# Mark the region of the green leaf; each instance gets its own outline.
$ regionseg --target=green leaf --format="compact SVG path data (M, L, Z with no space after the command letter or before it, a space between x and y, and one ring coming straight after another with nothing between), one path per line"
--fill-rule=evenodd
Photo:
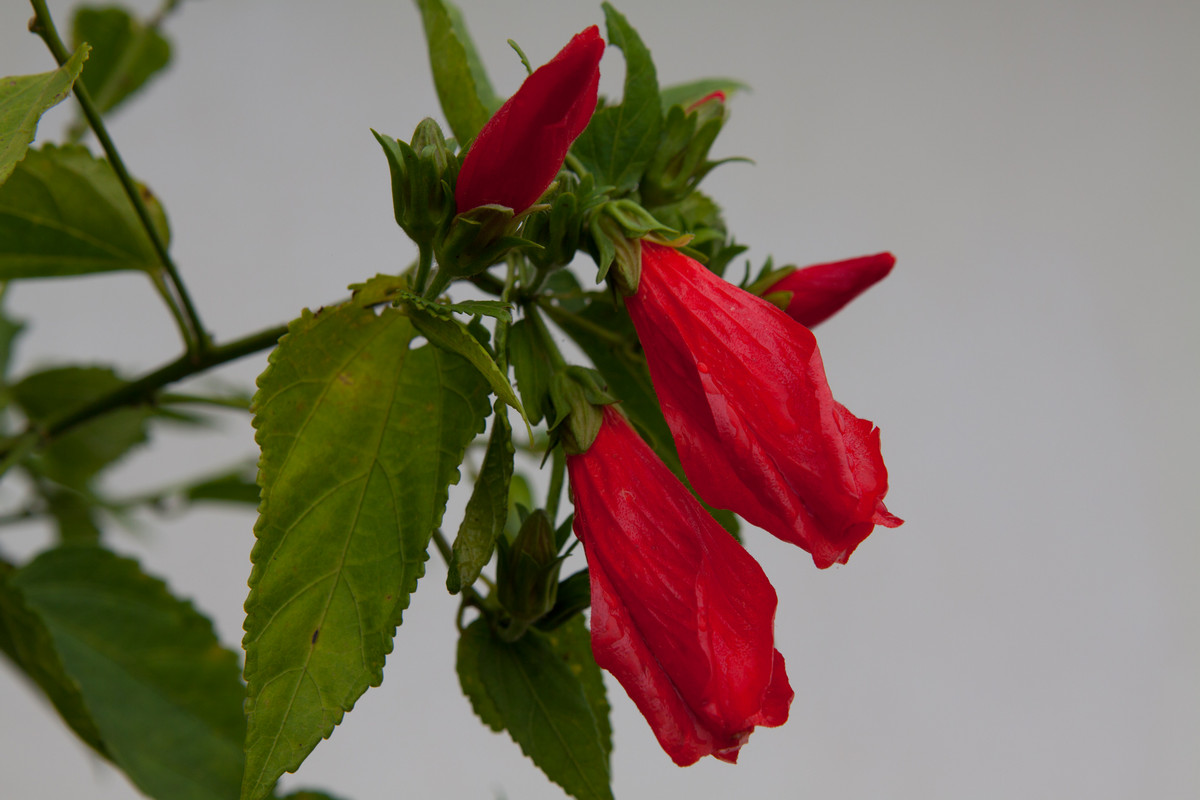
M432 531L441 523L449 484L455 482L467 444L481 431L488 409L486 384L466 360L430 345L409 350L415 331L408 317L390 307L377 314L350 303L314 314L306 311L280 342L259 382L254 423L262 453L258 471L262 495L245 625L248 730L246 743L247 763L241 798L252 800L265 796L283 771L294 771L322 737L326 737L369 686L379 685L397 625L423 570Z
M47 146L39 150L31 150L0 189L0 279L57 277L127 269L154 271L160 266L154 249L118 179L108 162L91 156L85 148ZM142 187L142 197L164 242L170 238L165 216L156 198Z
M513 323L509 330L508 337L509 358L523 403L531 422L536 425L543 418L553 372L552 361L535 326L526 318Z
M718 91L725 93L727 97L739 91L748 91L749 87L744 83L728 78L706 78L662 88L660 94L661 107L664 114L672 107L676 105L686 107Z
M481 98L480 87L476 80L475 71L483 72L477 55L466 33L459 14L457 27L450 4L441 0L416 0L422 17L436 90L447 121L461 147L465 147L479 132L491 115ZM495 100L490 84L485 83L483 89L489 100Z
M601 670L596 663L592 652L590 632L582 616L577 614L567 622L544 634L547 641L572 673L578 678L592 712L606 756L610 756L612 749L612 730L610 720L610 707ZM586 570L582 573L586 578Z
M626 19L609 4L604 4L609 42L622 50L626 63L623 100L619 106L602 108L596 112L588 127L573 145L572 150L588 170L597 176L597 184L613 185L619 193L635 189L658 145L663 115L654 63L648 50Z
M88 45L80 45L68 61L56 70L33 75L0 78L0 185L6 181L17 163L23 159L36 134L37 125L43 113L60 102L68 95L88 56Z
M67 674L75 680L108 754L143 792L152 797L176 800L227 800L235 795L242 774L243 696L236 655L220 646L209 622L190 605L173 597L162 582L144 574L136 563L94 546L50 550L13 574L8 584L23 595L25 603L44 623Z
M89 42L94 50L83 81L93 102L101 113L107 112L145 85L147 81L168 64L171 58L171 45L155 28L144 25L123 9L116 7L98 8L83 6L78 9L73 20L72 38L78 48L82 42Z
M610 739L606 700L592 693L604 690L593 660L591 674L579 657L578 640L567 633L548 636L531 630L514 643L506 643L493 634L485 618L480 618L467 627L459 641L457 662L460 684L478 716L495 731L506 730L527 756L553 781L579 800L612 799L609 766ZM602 709L603 725L597 720L597 711Z
M476 94L490 117L503 103L503 99L496 94L484 67L473 40L466 27L462 12L455 4L445 1L443 5L449 17L454 34L463 49L470 72L475 86Z
M94 475L119 459L147 438L145 421L156 412L148 406L126 407L116 409L76 426L55 439L40 452L38 463L41 471L53 480L74 488L84 488ZM11 388L13 399L32 422L42 424L66 415L99 397L127 384L109 367L67 367L49 369L29 375Z
M15 570L9 565L0 561L0 650L42 690L68 726L89 746L102 756L109 758L99 730L87 707L79 685L66 670L56 649L50 632L37 614L30 610L21 593L9 586L9 578Z
M490 559L497 539L504 529L508 514L509 487L514 467L514 450L511 439L512 433L503 404L496 403L493 426L481 469L465 509L463 519L452 547L452 556L447 575L447 589L453 594L473 584Z
M340 800L334 796L323 792L308 790L301 790L289 794L279 799L282 800Z
M451 316L447 307L438 305L409 294L405 296L404 310L417 330L433 344L449 352L463 357L476 368L498 398L516 410L528 426L529 422L521 402L504 372L484 347L468 330L466 326Z
M506 302L491 300L468 300L448 304L444 306L456 312L491 317L504 322L512 322L511 312L512 304Z

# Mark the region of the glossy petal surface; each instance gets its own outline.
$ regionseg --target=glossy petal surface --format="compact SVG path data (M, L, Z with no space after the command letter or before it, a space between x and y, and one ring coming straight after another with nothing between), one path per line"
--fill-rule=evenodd
M576 510L574 529L585 548L591 574L593 651L598 664L616 677L649 722L663 748L677 765L688 765L709 754L733 762L755 725L776 726L786 721L793 694L772 635L777 596L757 562L709 516L616 411L607 406L599 435L585 454L568 456L567 462Z
M597 103L599 64L605 45L597 26L591 26L574 37L551 61L534 71L483 127L468 151L457 179L456 204L458 213L487 204L507 206L518 213L533 204L555 178L571 144L587 126Z
M807 550L821 569L844 561L878 524L893 527L902 523L883 506L888 476L880 453L878 429L868 421L859 419L833 400L813 333L769 303L726 282L675 249L643 241L643 269L637 294L626 298L626 304L646 354L650 374L687 475L700 495L714 506L733 510L750 522Z

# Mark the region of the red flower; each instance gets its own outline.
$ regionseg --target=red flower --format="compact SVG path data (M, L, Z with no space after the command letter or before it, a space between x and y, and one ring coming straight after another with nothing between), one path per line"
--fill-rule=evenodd
M844 562L878 523L891 528L902 523L883 506L888 476L880 453L878 429L853 415L833 399L812 332L767 302L732 285L674 249L642 241L642 271L637 293L626 298L626 305L643 346L653 384L676 443L685 472L700 495L712 505L733 510L749 522L807 550L820 568Z
M777 595L757 563L699 504L612 407L605 407L599 433L586 453L566 456L575 507L574 530L584 547L590 569L592 646L597 663L616 677L651 725L662 747L677 765L686 766L709 754L732 763L755 726L779 726L786 721L793 693L772 636Z
M597 26L591 26L574 37L551 61L534 71L483 127L468 151L458 176L455 195L458 214L488 203L506 206L518 214L534 203L556 177L571 144L586 127L596 107L599 77L599 63L605 47Z
M806 327L812 328L827 319L872 285L886 277L895 265L895 256L887 252L837 262L818 264L791 272L761 292L762 297L779 292L791 292L784 312Z

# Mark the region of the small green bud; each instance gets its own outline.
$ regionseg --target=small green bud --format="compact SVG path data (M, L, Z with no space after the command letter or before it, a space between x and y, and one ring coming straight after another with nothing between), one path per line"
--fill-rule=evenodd
M522 630L549 612L555 605L562 559L558 554L554 528L546 513L539 508L528 515L513 543L502 542L498 551L497 584L497 598L500 604L516 623L512 628Z

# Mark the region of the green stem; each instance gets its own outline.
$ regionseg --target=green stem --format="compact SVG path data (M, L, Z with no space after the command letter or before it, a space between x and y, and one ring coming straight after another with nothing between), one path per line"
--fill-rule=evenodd
M125 166L115 145L108 133L101 116L82 82L75 81L74 92L84 116L105 153L151 242L163 271L169 279L172 299L178 306L186 325L183 334L188 353L193 360L200 361L211 344L210 340L176 266L167 251L166 243L160 235L141 196L141 192ZM35 16L29 29L41 37L60 66L69 60L70 54L58 33L44 0L30 0Z
M413 289L415 293L421 295L424 291L426 287L433 258L433 254L432 247L427 244L419 244L419 259Z
M562 447L555 447L552 453L552 465L550 483L545 507L545 511L553 526L557 526L557 515L564 482L565 464L565 456Z
M538 307L545 311L548 316L557 323L564 321L584 329L594 336L611 344L624 347L627 343L625 338L614 332L602 327L582 316L565 310L544 299L539 298L536 302Z
M153 402L159 389L167 385L217 366L274 346L287 330L287 326L276 326L250 335L221 346L208 348L197 357L187 354L113 391L101 396L68 414L41 425L34 426L0 446L0 473L40 444L44 444L85 422L120 407Z

